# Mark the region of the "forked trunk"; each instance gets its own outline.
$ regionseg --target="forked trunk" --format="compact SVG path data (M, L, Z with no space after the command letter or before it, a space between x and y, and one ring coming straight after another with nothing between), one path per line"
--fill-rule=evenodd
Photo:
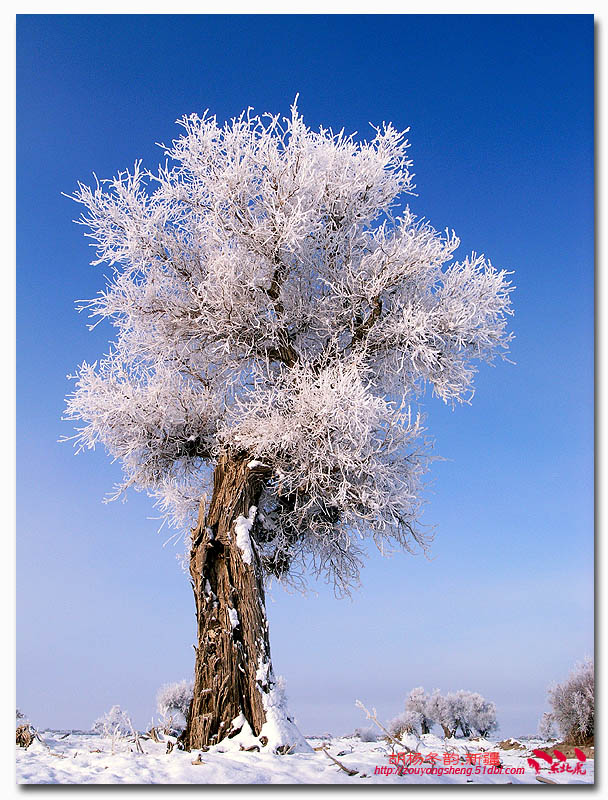
M264 700L272 688L272 673L262 573L256 547L249 535L263 482L263 468L254 464L249 468L246 461L223 456L215 469L213 494L206 516L201 503L198 523L193 532L190 566L197 616L197 641L193 698L181 743L188 750L214 744L239 730L244 717L257 737L266 719ZM231 725L236 718L242 721L235 726Z

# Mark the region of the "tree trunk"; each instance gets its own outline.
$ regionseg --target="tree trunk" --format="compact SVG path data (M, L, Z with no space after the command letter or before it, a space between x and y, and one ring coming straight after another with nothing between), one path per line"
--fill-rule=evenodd
M193 531L190 567L197 617L197 640L193 698L181 742L186 749L200 748L217 743L227 736L236 734L246 719L255 735L259 734L266 717L263 699L271 690L273 682L262 572L255 544L249 534L267 468L260 465L248 468L247 461L226 455L220 458L215 470L213 495L206 515L202 503L197 526ZM232 725L237 716L242 722Z

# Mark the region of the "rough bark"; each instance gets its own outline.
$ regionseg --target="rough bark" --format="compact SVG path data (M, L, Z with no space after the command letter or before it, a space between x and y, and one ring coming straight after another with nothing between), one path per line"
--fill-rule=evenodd
M272 675L262 571L254 542L250 539L251 547L242 549L237 542L236 527L239 517L248 518L253 505L257 507L265 473L263 466L247 467L248 460L226 455L220 458L214 473L214 490L207 514L201 503L198 524L193 531L190 567L197 617L197 638L194 692L181 744L187 749L202 748L216 743L233 733L232 721L242 714L249 724L254 734L258 736L265 721L263 696L271 690Z
M31 728L30 723L21 725L16 728L16 744L22 747L27 749L31 744L34 739L34 735Z

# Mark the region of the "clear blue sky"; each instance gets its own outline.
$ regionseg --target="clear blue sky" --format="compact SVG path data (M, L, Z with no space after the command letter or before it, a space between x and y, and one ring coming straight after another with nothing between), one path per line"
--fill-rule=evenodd
M593 21L591 16L194 16L39 16L17 17L17 406L17 647L18 703L38 726L86 727L113 703L120 703L141 727L151 719L158 685L192 675L195 631L192 592L171 545L164 548L149 500L134 493L126 504L100 502L119 474L102 452L77 456L57 439L71 430L60 418L72 368L103 353L112 330L101 326L89 334L73 300L92 297L103 284L103 268L88 266L92 253L73 219L78 207L60 195L93 176L108 177L140 157L153 168L163 155L155 143L177 136L176 117L209 108L223 120L247 108L286 112L296 93L307 123L368 133L370 121L409 126L419 196L410 205L437 228L453 227L462 239L462 252L485 252L496 265L515 270L514 365L481 368L473 405L452 411L434 401L426 403L429 428L445 461L436 463L424 521L438 526L432 561L399 553L389 560L372 555L354 600L336 600L324 584L307 598L273 590L269 611L275 671L285 675L292 708L305 733L342 733L366 722L353 704L358 697L387 717L397 714L410 687L473 688L496 701L504 735L531 733L544 706L546 686L593 649Z

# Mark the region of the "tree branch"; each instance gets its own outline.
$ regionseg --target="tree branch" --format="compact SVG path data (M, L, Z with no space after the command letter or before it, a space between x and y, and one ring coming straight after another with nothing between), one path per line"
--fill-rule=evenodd
M356 343L361 342L373 326L381 314L383 305L380 297L376 296L372 299L371 304L372 308L366 320L363 321L355 327L350 345L351 347Z

